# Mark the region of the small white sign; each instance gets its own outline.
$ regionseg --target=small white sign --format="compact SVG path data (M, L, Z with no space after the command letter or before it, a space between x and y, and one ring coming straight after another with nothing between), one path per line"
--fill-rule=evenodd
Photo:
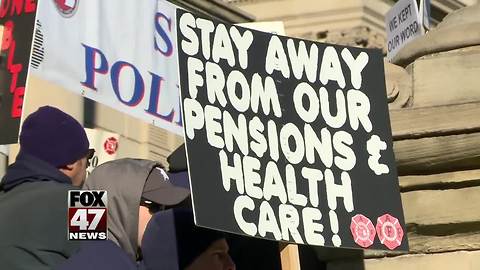
M109 132L101 130L85 128L90 145L90 149L91 148L95 149L95 154L91 159L87 168L87 174L89 175L97 166L102 164L108 161L111 161L115 159L117 155L117 152L120 146L119 141L120 137L119 134Z
M387 35L387 59L391 60L405 45L413 40L417 37L422 35L422 28L421 19L419 14L417 5L415 0L400 0L390 9L385 18L385 22Z

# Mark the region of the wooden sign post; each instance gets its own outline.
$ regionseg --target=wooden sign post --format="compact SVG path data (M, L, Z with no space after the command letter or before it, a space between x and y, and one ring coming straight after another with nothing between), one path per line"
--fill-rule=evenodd
M299 256L298 247L297 245L293 244L280 243L280 251L282 270L300 270L300 260Z

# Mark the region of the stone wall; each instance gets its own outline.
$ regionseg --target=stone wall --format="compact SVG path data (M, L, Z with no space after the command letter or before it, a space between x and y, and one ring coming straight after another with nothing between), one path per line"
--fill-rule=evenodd
M410 247L410 254L365 252L366 260L336 261L328 263L328 270L345 269L419 269L423 270L438 269L480 269L480 99L480 46L473 46L424 56L408 64L404 70L400 67L387 64L387 89L390 99L390 114L399 179Z

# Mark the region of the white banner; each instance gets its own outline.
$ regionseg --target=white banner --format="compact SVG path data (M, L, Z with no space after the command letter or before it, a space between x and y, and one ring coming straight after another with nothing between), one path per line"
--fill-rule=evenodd
M38 2L38 8L36 33L36 42L33 50L32 71L41 78L54 82L69 90L128 114L142 119L157 126L183 136L179 100L177 63L175 6L164 1L150 0L135 1L117 0L90 0L86 1L72 0L45 0Z

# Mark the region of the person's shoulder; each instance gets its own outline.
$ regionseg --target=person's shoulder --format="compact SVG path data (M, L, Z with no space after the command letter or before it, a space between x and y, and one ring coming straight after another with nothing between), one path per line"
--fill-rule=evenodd
M56 270L94 269L104 269L127 270L137 269L137 265L121 248L108 239L107 241L91 241L83 243L78 252L72 256L63 264Z
M39 204L51 204L66 205L67 200L68 196L68 191L73 190L77 190L79 189L69 184L55 182L53 181L41 181L37 182L30 182L24 183L16 187L9 192L10 197L16 197L19 201L18 194L22 194L21 198L24 198L20 201L26 200L30 201L34 201Z
M23 183L12 189L12 190L16 189L23 190L36 190L41 191L45 190L56 191L56 190L61 191L79 189L81 188L75 187L69 183L63 183L55 181L53 180L45 179L42 181L27 181Z
M42 189L38 195L44 198L45 198L47 202L49 201L50 202L57 205L65 205L65 208L68 200L68 192L71 190L78 190L80 189L69 184L60 183L51 181L47 181Z

